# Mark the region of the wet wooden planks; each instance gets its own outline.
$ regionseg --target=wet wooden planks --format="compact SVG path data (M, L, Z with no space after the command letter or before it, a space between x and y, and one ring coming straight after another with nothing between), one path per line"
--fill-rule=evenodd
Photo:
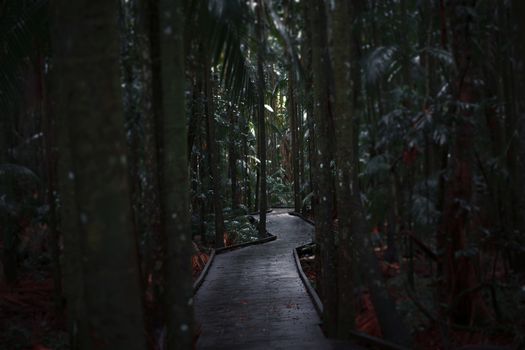
M320 320L299 277L294 264L292 253L292 248L310 242L313 234L313 228L299 218L288 215L286 210L277 210L268 215L268 231L278 236L277 240L266 244L248 247L216 256L215 260L201 288L195 298L196 317L202 332L197 345L198 349L330 349L332 348L319 327Z

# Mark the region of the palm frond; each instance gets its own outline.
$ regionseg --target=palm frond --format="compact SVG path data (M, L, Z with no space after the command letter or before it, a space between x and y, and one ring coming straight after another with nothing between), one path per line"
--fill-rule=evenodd
M451 52L449 51L434 47L426 47L422 49L419 51L423 54L427 54L435 59L441 63L445 66L449 67L454 66L455 63L454 58Z
M201 33L201 39L211 51L212 65L222 65L221 78L233 101L248 100L253 99L254 91L255 71L250 65L246 48L243 43L248 43L249 13L246 9L247 4L239 0L208 0L199 7L198 26Z
M396 46L381 46L372 50L365 58L363 64L363 68L365 81L369 84L373 84L395 70L395 66L398 62L398 58L399 48Z
M291 37L288 32L286 26L282 22L280 18L272 6L272 2L267 0L265 3L266 12L269 18L268 21L273 31L274 36L279 40L286 51L291 60L293 71L295 75L295 80L299 82L303 72L295 45Z

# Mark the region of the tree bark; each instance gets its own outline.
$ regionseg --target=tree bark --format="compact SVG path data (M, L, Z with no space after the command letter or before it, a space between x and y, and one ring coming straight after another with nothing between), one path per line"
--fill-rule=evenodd
M57 191L57 163L56 122L53 116L49 100L49 96L47 88L48 85L45 79L43 66L41 61L39 70L41 75L40 81L41 85L42 97L43 132L44 134L43 143L46 162L47 188L46 200L49 206L49 216L48 225L50 237L50 249L52 257L52 263L54 287L54 301L56 310L63 311L63 293L62 272L60 262L61 255L60 248L60 236L58 228L58 221L57 199L56 195Z
M440 244L444 251L443 258L443 265L445 277L444 294L445 301L449 306L458 305L456 310L447 310L454 322L465 324L486 319L486 308L480 293L476 292L460 297L464 291L470 289L477 284L478 273L475 268L474 257L465 254L468 244L467 240L472 224L472 219L475 214L473 208L473 167L474 151L473 109L470 105L477 101L478 93L474 85L475 75L475 68L473 58L473 44L470 31L474 20L466 9L475 6L477 0L465 0L451 5L448 9L452 35L452 49L457 68L457 75L454 82L454 90L457 96L457 102L467 106L457 110L450 178L446 187L443 214L440 230Z
M144 261L144 269L146 273L152 273L154 261L160 257L161 232L160 227L159 192L156 123L156 116L153 104L153 79L151 31L152 12L150 0L139 0L137 7L136 30L139 62L138 63L141 74L138 78L141 82L143 91L140 97L138 108L141 116L144 136L142 140L144 181L145 187L141 188L142 192L141 199L145 208L144 229L145 242ZM148 275L144 276L147 280Z
M353 153L354 127L352 99L354 86L352 87L351 64L357 64L352 61L351 45L352 37L348 23L352 23L353 14L350 10L350 3L345 0L336 0L333 12L332 30L333 34L333 57L335 84L335 103L334 110L335 114L337 145L337 186L338 192L337 201L338 223L339 232L338 257L338 295L337 338L350 339L350 332L355 326L354 287L355 249L352 228L352 189L357 190L356 184L351 182L353 175L357 170L353 167L355 155Z
M320 246L320 280L321 294L324 307L323 318L324 329L328 337L336 335L337 319L337 296L336 251L333 227L334 202L333 179L332 175L334 159L331 129L330 92L329 82L330 72L330 60L328 55L326 17L324 0L315 0L310 6L310 11L312 39L312 65L314 92L314 113L317 153L317 161L314 166L314 175L317 181L314 187L316 197L319 202L316 212L316 238Z
M525 231L525 207L525 188L523 178L523 174L525 174L525 100L522 98L517 98L515 102L517 104L518 116L518 128L519 152L517 162L518 169L516 173L517 177L516 182L520 185L517 187L521 189L519 199L517 205L517 212L519 213L516 224L518 231L521 232L522 238ZM525 2L517 0L514 0L514 4L516 11L514 11L514 20L517 25L517 41L518 45L517 50L518 59L521 64L521 68L518 74L519 90L523 93L525 86L525 23L521 17L525 12ZM525 256L522 261L525 263ZM525 264L522 264L522 269Z
M66 261L74 285L69 294L73 317L73 329L78 329L78 348L85 349L96 347L100 349L145 349L145 343L136 244L132 234L132 220L129 202L130 194L127 175L126 150L119 70L119 38L117 22L118 6L116 1L99 1L95 4L91 1L58 1L54 4L52 42L55 55L54 64L58 70L56 75L58 103L57 114L66 127L61 150L62 169L69 164L73 166L65 172L68 178L62 177L71 211L63 228L72 231L64 232L64 248L68 255Z
M510 169L512 179L511 191L514 197L512 203L513 209L512 213L514 225L514 231L519 233L520 240L522 247L524 242L525 222L525 199L524 182L523 178L525 173L525 101L519 97L525 87L525 24L522 17L525 12L525 3L522 1L514 0L512 4L512 19L515 26L516 34L516 45L515 49L518 63L516 88L517 92L514 96L513 107L509 106L510 108L514 108L516 112L516 125L514 129L516 133L508 135L514 139L515 147L515 151L514 169ZM513 266L517 270L523 273L525 270L525 253L523 250L517 253ZM522 190L519 191L513 191L518 188Z
M228 113L229 115L229 126L230 130L229 139L229 154L228 152L229 169L231 185L231 206L233 210L239 208L240 202L240 196L238 188L237 163L238 158L237 153L237 145L236 138L239 133L239 129L236 116L236 113L230 105Z
M215 221L215 247L219 248L224 246L224 222L223 213L222 190L222 183L220 173L220 165L219 154L215 130L216 126L215 118L215 114L213 90L213 79L211 75L211 55L209 51L207 54L208 59L204 68L205 72L206 110L207 150L208 148L209 163L213 193L213 202Z
M267 195L266 162L266 138L265 115L265 90L264 59L266 47L264 33L263 10L263 0L258 0L257 3L256 13L257 17L256 32L258 42L257 53L257 83L258 105L258 140L260 161L259 188L259 225L258 230L260 239L267 236L266 227Z
M295 86L295 75L291 57L290 57L288 62L289 66L288 73L288 114L290 122L292 154L293 183L294 203L294 209L297 213L301 211L300 175L299 162L300 157L299 154L298 139L297 116L296 91Z
M167 318L167 349L191 349L193 334L193 316L192 299L193 295L191 261L191 232L189 206L189 191L187 145L187 123L185 110L184 25L183 0L161 0L159 6L162 91L162 128L163 132L161 176L162 182L161 209L166 247L166 284L165 307Z

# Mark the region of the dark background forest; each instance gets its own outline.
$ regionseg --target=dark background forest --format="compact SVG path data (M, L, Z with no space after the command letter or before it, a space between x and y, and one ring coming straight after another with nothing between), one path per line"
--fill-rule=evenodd
M326 337L348 340L364 333L410 349L519 349L525 346L525 122L524 1L516 0L68 0L0 0L0 349L192 349L201 329L193 314L193 284L215 249L267 238L266 217L269 208L286 208L315 223L315 238L310 248L308 275L323 303L322 328Z

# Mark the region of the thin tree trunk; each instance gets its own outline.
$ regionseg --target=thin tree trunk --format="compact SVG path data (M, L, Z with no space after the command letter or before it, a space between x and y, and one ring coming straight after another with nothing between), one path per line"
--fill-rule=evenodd
M55 120L50 116L54 115L49 104L49 98L43 70L43 66L40 70L41 78L40 77L42 96L43 129L44 135L44 149L46 162L47 178L47 202L49 206L49 220L48 225L50 233L50 247L52 258L54 289L54 301L56 309L62 311L64 306L63 301L63 295L62 274L60 262L60 238L58 226L58 219L57 200L56 195L57 191L57 155L56 132L56 125Z
M513 110L514 118L506 115L505 119L507 124L511 124L509 119L514 119L514 125L509 125L507 139L509 145L506 156L511 180L510 185L510 197L509 204L511 211L510 215L512 220L514 231L520 233L522 238L525 231L525 217L523 214L525 211L524 175L525 171L525 103L522 97L525 86L524 80L525 76L525 41L523 15L525 12L525 5L523 1L513 0L510 10L510 19L515 31L515 37L513 37L515 44L513 48L515 58L512 60L507 60L509 67L505 67L508 71L512 71L511 67L515 67L511 80L516 81L512 86L513 93L508 102L506 109ZM525 253L522 251L512 253L512 266L516 271L525 272ZM516 189L522 189L517 192ZM510 63L514 60L514 64Z
M353 166L354 155L353 150L354 139L352 95L354 87L352 85L350 63L352 59L351 49L352 37L348 24L352 22L353 14L350 10L350 4L345 0L336 0L333 12L333 55L335 86L335 104L334 109L336 121L337 153L337 185L338 193L337 200L339 228L338 261L338 301L337 329L336 334L338 338L346 339L350 338L350 332L355 326L354 287L355 251L351 220L352 214L352 188L358 184L352 184L352 176L356 170Z
M518 113L517 130L518 131L517 138L519 140L518 151L517 169L515 175L516 188L520 189L517 204L516 213L520 213L515 218L515 227L516 231L521 233L522 238L525 231L525 205L525 188L523 178L523 174L525 174L525 101L523 97L515 96L515 102ZM525 12L525 1L513 0L514 12L514 23L517 23L517 51L518 61L521 63L517 81L518 90L522 95L525 88L525 23L522 17ZM522 251L520 255L521 268L520 271L524 272L525 260L525 255Z
M301 208L300 181L299 164L299 158L297 118L297 109L296 100L295 81L294 70L291 58L289 58L288 81L288 114L290 122L291 138L293 178L294 208L295 212L300 212Z
M215 218L215 247L219 248L224 246L224 222L223 213L222 190L222 183L220 174L220 164L218 148L215 130L215 112L213 96L213 80L211 74L211 59L208 51L207 57L210 58L206 61L205 70L206 110L207 144L209 159L209 163L213 193L213 203Z
M315 158L315 145L314 138L315 132L314 128L313 115L314 103L313 99L312 62L312 33L309 8L311 4L305 3L302 7L304 22L305 44L302 48L302 54L304 61L305 72L304 95L305 95L306 127L308 131L308 135L305 139L307 151L307 156L308 170L308 189L305 191L307 195L314 192L313 169L313 165L316 163ZM314 196L311 196L310 203L312 214L314 214L315 200ZM302 214L307 214L307 203L303 203Z
M329 79L330 75L330 60L328 55L325 5L323 0L315 0L310 6L310 11L312 39L312 67L314 87L314 117L316 130L317 161L314 166L314 175L317 180L314 188L319 204L316 213L316 238L320 245L320 259L321 269L320 280L321 294L324 307L323 320L324 330L329 337L336 335L337 319L337 286L336 263L336 251L332 220L334 211L334 197L332 171L333 157L332 135L330 124L331 116L329 103L330 97Z
M258 105L258 131L260 163L259 186L260 193L258 198L259 202L259 237L263 238L267 236L266 227L267 193L266 168L266 137L265 114L265 108L264 104L265 100L265 89L264 62L265 42L263 16L263 0L257 0L257 16L256 31L258 43L257 54L257 83Z
M455 127L455 133L452 160L452 175L449 180L445 194L441 233L444 246L443 264L445 276L445 283L446 303L450 305L454 304L460 306L454 310L448 310L454 321L463 324L470 324L475 321L485 319L487 310L479 291L463 296L457 304L459 296L477 284L477 272L474 265L473 257L465 256L460 253L466 249L468 244L467 240L473 213L469 208L473 199L473 170L472 161L474 157L473 149L474 141L474 133L473 126L471 121L474 115L472 108L468 107L457 111L458 117ZM477 0L468 0L458 4L452 4L449 10L452 35L452 47L458 71L454 84L455 91L459 102L466 105L474 103L477 99L477 92L474 85L473 46L470 30L473 20L465 7L473 7Z
M250 132L249 127L249 117L243 118L245 123L243 127L244 132L243 133L243 142L244 164L244 169L243 173L244 181L244 204L249 210L251 209L252 199L250 173L250 169L249 162L250 164L249 151L249 145L247 136ZM245 112L251 114L250 110Z
M305 196L305 164L304 139L305 141L304 134L304 130L303 115L304 111L298 100L298 102L296 105L299 111L298 116L298 148L299 156L298 154L299 160L298 159L299 167L299 182L300 204L300 212L303 212L304 209L303 200Z
M0 282L12 283L16 278L16 255L13 254L11 244L14 237L14 221L12 216L7 210L0 210L0 222L2 222L2 227L0 227L0 233L4 246L1 253L0 274ZM9 116L7 112L5 118L0 118L0 165L8 164L11 160L9 154L10 145L9 138L11 131L11 126L9 122ZM4 201L11 197L14 186L9 177L7 180L3 179L0 182L0 192L4 197Z
M229 139L229 152L228 156L230 177L231 185L231 203L232 209L237 209L240 204L240 198L238 189L237 164L237 149L236 138L238 134L239 130L237 124L236 113L231 106L229 110L229 126L230 130Z

